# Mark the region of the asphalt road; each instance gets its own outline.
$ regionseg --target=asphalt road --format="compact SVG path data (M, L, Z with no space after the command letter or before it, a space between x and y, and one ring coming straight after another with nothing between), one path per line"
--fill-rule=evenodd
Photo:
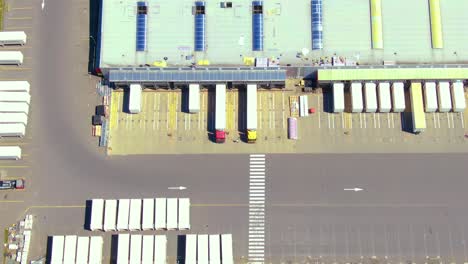
M33 47L34 74L32 84L33 108L32 125L32 175L26 192L14 194L14 198L25 202L12 204L2 203L0 207L1 225L6 226L23 215L24 210L32 206L50 206L46 208L33 207L28 210L37 215L37 233L34 237L36 255L43 253L47 235L60 234L91 234L83 229L84 217L82 208L58 208L54 206L82 206L87 198L119 198L188 196L193 200L192 219L193 232L223 233L233 232L236 256L245 256L247 252L248 203L248 155L139 156L108 158L96 147L96 140L90 137L90 118L98 101L94 89L95 80L87 76L88 10L87 1L79 0L69 1L47 0L45 10L41 12L39 0L34 4ZM468 198L466 172L468 155L267 155L267 236L266 253L275 263L323 258L323 262L366 261L374 255L383 260L386 256L392 261L413 261L440 256L444 262L467 262L468 208L465 202ZM186 192L168 191L168 186L188 186ZM343 188L363 187L363 192L347 192ZM170 253L175 251L175 241L171 240Z

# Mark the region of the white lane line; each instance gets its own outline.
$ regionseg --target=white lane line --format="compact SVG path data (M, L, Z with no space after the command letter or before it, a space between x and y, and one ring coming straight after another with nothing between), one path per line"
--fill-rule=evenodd
M362 113L359 113L360 126L361 130L363 128L362 123L363 125L362 118Z
M387 121L388 127L390 130L391 126L390 113L387 113Z
M434 128L437 128L436 118L436 114L434 113L432 113L432 117L434 125Z
M327 113L328 119L328 126L330 130L331 128L331 126L330 115L331 114Z
M191 128L191 117L189 114L188 119L188 130L192 129Z
M446 113L448 125L448 128L451 128L450 124L449 113Z
M454 114L453 113L449 113L450 119L451 119L452 127L453 128L455 128L454 119Z
M335 128L335 115L332 115L332 126L334 130Z
M345 128L344 123L344 114L342 111L341 116L342 129L344 129Z
M464 129L465 128L464 121L464 116L462 111L460 116L461 118L462 129L463 128Z
M377 128L376 119L376 115L377 114L373 113L374 126L375 130Z

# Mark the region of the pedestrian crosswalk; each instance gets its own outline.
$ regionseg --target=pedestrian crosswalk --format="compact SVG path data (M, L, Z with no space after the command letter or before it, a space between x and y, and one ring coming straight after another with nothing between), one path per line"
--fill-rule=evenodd
M264 263L265 259L265 199L266 201L265 192L265 161L266 159L264 154L250 154L249 173L249 234L248 238L249 242L248 255L249 263Z

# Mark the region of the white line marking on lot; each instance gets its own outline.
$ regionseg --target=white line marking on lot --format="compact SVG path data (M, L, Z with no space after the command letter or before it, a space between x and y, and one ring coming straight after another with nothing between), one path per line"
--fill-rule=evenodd
M344 114L342 111L341 116L341 120L343 130L345 128L344 123Z
M388 128L390 128L391 127L390 114L391 113L387 113L387 120Z
M378 126L379 130L381 128L380 115L381 114L377 114Z
M361 130L363 128L362 123L363 125L362 118L362 113L359 113L360 126Z
M188 128L190 131L191 127L191 116L188 116Z
M272 112L273 122L273 127L271 128L275 129L276 127L276 119L275 121L276 116L274 111Z
M259 124L259 129L262 129L262 122L263 124L262 119L262 112L260 112L262 111L258 112L259 117L258 121L259 119L258 126Z
M432 117L434 124L434 128L437 128L436 115L435 113L432 113Z
M334 130L335 128L335 115L332 115L332 126Z
M169 130L169 108L166 113L166 129Z
M331 126L330 115L331 114L327 113L328 119L328 126L330 130L331 128Z
M374 126L374 128L377 128L376 120L376 116L374 112L373 114Z
M318 118L318 126L320 130L321 127L321 113L320 108L321 110L320 105L320 96L317 96L317 106L318 110L317 108Z
M392 124L392 128L395 128L394 115L395 114L391 114Z
M152 121L153 126L152 127L154 132L155 128L156 123L155 125L156 121L156 111L153 111L153 121L152 119L153 123Z
M269 123L269 127L271 130L272 126L272 113L270 110L268 114Z
M460 113L462 128L464 129L465 128L464 121L464 117L463 112Z
M446 113L448 125L448 128L451 128L450 124L449 113Z
M176 109L175 115L176 113L175 117L176 115L175 126L176 131L178 128L178 112Z
M184 130L187 130L187 116L188 115L184 114Z
M365 114L362 116L364 117L363 122L364 120L363 124L364 122L364 128L367 129L367 115Z
M451 119L452 127L453 128L455 128L454 119L454 113L449 113L450 119Z

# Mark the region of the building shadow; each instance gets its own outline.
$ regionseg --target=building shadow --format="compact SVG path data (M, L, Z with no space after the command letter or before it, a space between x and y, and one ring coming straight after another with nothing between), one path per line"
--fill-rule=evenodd
M110 263L113 264L117 264L118 245L118 235L112 235L111 238L111 251L110 258L111 256Z
M85 214L84 225L84 229L90 230L91 211L92 205L92 200L86 200L85 207Z
M185 260L186 244L186 235L178 235L177 240L177 258L176 263L181 264L185 264Z

